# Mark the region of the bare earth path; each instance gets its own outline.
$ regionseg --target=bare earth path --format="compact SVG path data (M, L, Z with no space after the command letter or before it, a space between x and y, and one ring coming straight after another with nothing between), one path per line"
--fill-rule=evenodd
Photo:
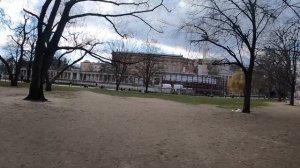
M222 109L207 105L189 105L155 99L127 98L115 97L88 92L63 93L53 93L46 96L51 101L44 103L30 102L21 100L27 94L27 89L0 88L0 168L7 168L300 168L300 106L292 107L282 104L275 103L271 106L257 109L251 114L234 113L227 109Z

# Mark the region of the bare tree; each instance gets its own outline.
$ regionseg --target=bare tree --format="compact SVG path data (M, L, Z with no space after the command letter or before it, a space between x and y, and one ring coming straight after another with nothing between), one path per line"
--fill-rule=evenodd
M49 73L47 73L46 80L46 85L45 90L48 91L52 91L52 85L63 73L64 72L73 66L84 58L88 53L89 52L83 52L85 53L81 53L81 56L75 60L70 63L69 62L71 61L68 61L68 63L61 65L63 64L59 63L58 64L56 68L57 72L55 76L53 76L50 80L49 76ZM58 59L60 59L57 61L61 62L62 56L67 56L65 55L69 54L73 52L66 52L62 54L61 54Z
M11 23L11 21L8 15L6 15L5 10L4 12L3 8L0 7L0 30L5 28L5 27Z
M8 21L5 13L3 9L1 7L0 9L0 30L4 29L6 27L3 25L6 25ZM4 56L0 55L0 61L4 64L0 66L3 68L1 72L6 70L6 71L10 69L9 66L6 61L3 57ZM7 72L8 73L11 75L13 73ZM0 79L1 81L1 77Z
M296 0L282 0L287 7L292 10L292 11L298 18L299 20L300 18L300 2Z
M141 21L155 30L157 30L142 18L139 14L153 11L160 7L164 7L163 0L156 5L152 6L148 1L142 2L120 2L112 0L93 0L93 2L101 5L108 4L118 8L119 9L110 13L101 13L101 10L97 10L97 12L87 12L76 14L72 14L71 12L74 7L84 3L84 2L88 2L91 0L69 0L65 1L59 0L45 0L42 7L40 14L38 15L26 10L25 11L36 17L38 19L38 23L37 27L38 31L38 36L36 45L34 62L33 67L32 79L29 91L29 95L25 98L26 100L45 101L43 90L43 82L50 66L55 53L58 49L59 42L64 32L66 26L71 22L76 21L76 19L87 17L97 17L101 18L105 20L112 25L112 27L119 35L124 36L118 29L114 23L113 18L129 16L133 17ZM122 13L122 7L127 9L126 12ZM59 11L60 8L62 12Z
M265 48L261 53L263 54L259 54L256 61L257 65L255 68L255 72L259 72L263 75L261 79L266 86L268 90L268 95L271 99L274 95L272 95L274 89L277 93L277 96L279 101L283 101L282 100L287 94L288 88L286 84L286 79L285 75L286 67L285 68L283 57L282 57L276 53L275 49L269 48Z
M236 64L241 68L245 76L244 101L242 113L250 113L250 104L252 76L257 50L258 41L260 41L265 30L270 21L276 18L275 14L276 10L271 10L263 1L251 0L207 0L206 2L200 1L193 1L192 5L195 10L192 14L190 22L186 23L183 27L191 36L191 42L194 44L198 44L202 42L207 42L219 49L226 52L229 57L225 58L222 63L225 64Z
M14 61L13 66L9 66L9 64L6 59L5 59L1 56L0 55L0 59L4 64L5 65L11 81L11 86L17 86L17 85L19 78L21 68L24 64L24 59L26 48L26 43L28 39L28 34L29 34L36 28L29 28L28 26L29 18L25 15L23 15L24 21L24 23L20 23L16 28L10 28L14 31L14 35L10 35L11 41L11 42L7 47L8 52L13 61Z
M124 79L125 75L127 72L128 65L127 62L129 61L130 57L128 57L128 52L125 46L125 42L123 41L114 41L107 43L111 51L112 49L112 57L111 64L112 68L111 69L114 75L116 88L115 89L117 92L119 89L119 87L121 83Z
M0 59L1 61L4 65L6 72L8 75L8 77L11 82L11 87L12 85L12 81L14 77L13 72L14 74L15 64L18 61L19 49L13 41L11 40L7 42L5 47L4 48L6 52L6 56L2 57L0 54Z
M130 60L129 53L121 52L114 52L112 53L113 57L111 64L112 66L112 70L114 75L116 87L116 91L118 91L121 83L124 79L125 76L127 72L128 67L130 63Z
M2 25L5 21L5 13L3 9L1 7L0 9L0 23L1 27Z
M290 105L294 105L294 96L296 84L297 74L297 64L299 63L300 59L300 26L297 24L292 24L290 25L285 25L284 27L280 27L274 30L271 34L271 38L269 43L269 47L270 47L274 50L270 50L272 51L274 56L279 60L283 68L282 69L282 77L285 78L286 83L289 89L290 95Z
M46 77L46 85L45 90L47 91L51 91L52 89L52 85L59 76L68 69L70 68L80 61L87 55L89 55L93 57L100 58L94 53L98 53L97 47L98 45L102 45L102 42L98 42L97 40L88 38L84 38L84 39L80 38L81 32L69 32L69 35L64 37L64 38L68 44L68 46L59 46L58 49L60 50L58 50L61 54L56 58L58 62L58 64L54 67L57 71L57 74L50 79L49 80L49 75L47 72ZM69 56L72 54L76 54L76 51L80 51L80 56L76 59L74 60L70 58L68 62L62 63L62 59L67 60L67 56Z
M138 60L132 60L131 53L134 49L135 51L136 46L134 43L130 44L127 44L126 40L121 40L123 41L114 41L108 42L109 49L112 53L111 66L112 66L111 70L114 75L116 87L116 91L120 90L119 89L119 87L122 81L124 81L125 76L128 72L128 68L134 64L138 63L140 61Z
M151 82L154 76L155 75L159 73L161 69L159 66L158 61L157 55L149 53L145 53L147 54L144 54L140 57L143 57L141 63L138 63L136 66L137 71L138 69L138 76L142 77L143 79L143 83L145 87L145 92L148 93L148 89L150 84L151 86Z
M154 39L149 39L149 35L147 38L147 40L145 43L145 48L142 50L144 50L148 53L142 54L140 55L139 64L136 64L135 68L137 69L137 75L143 79L143 83L145 87L145 92L148 93L149 84L150 85L152 84L152 80L154 76L160 73L162 69L163 69L159 63L159 56L156 54L154 53L158 53L160 50L159 46L158 48L157 45L157 41Z
M32 65L34 57L35 45L35 41L36 43L35 39L31 39L34 41L29 40L28 46L29 44L29 50L28 48L26 56L27 60L27 68L26 83L29 83L30 81L31 75Z
M35 49L36 40L37 40L36 32L35 30L33 31L28 35L27 44L27 49L25 51L25 56L27 63L26 69L27 67L26 83L29 83L30 82L32 66L33 61L34 57ZM33 24L32 22L32 26L35 26L34 22Z

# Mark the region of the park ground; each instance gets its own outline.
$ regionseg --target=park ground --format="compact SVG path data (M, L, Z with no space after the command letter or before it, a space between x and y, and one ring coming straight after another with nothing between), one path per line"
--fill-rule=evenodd
M229 108L219 108L225 103L213 105L194 103L191 97L188 102L178 101L178 97L158 99L153 97L143 98L135 95L127 96L108 94L95 91L84 90L72 91L56 91L45 94L49 101L44 103L24 101L29 88L18 88L0 87L0 168L7 168L300 168L300 103L293 107L282 103L271 102L268 106L258 106L253 109L251 114L246 114L234 112Z

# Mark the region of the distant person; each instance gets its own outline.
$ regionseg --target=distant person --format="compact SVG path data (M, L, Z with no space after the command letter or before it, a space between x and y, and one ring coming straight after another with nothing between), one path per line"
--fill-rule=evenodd
M21 82L23 82L23 80L24 76L22 74L21 76Z
M1 82L2 75L0 73L0 80Z

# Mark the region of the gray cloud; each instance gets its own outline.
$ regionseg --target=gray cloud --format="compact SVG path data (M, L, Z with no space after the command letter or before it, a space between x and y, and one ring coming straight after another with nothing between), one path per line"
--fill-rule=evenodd
M153 30L149 31L149 26L137 19L132 17L124 17L112 19L117 26L120 32L124 33L129 34L133 41L139 41L140 43L147 40L147 38L156 40L158 44L162 45L162 51L171 54L184 54L189 52L189 44L184 35L178 32L178 27L181 23L185 16L186 7L183 4L182 0L165 0L164 4L165 4L168 9L172 9L171 13L161 7L153 12L140 14L138 15L146 21L159 30L161 30L165 33L158 33ZM89 33L93 35L103 41L109 40L120 39L114 30L111 24L102 18L89 17L79 20L79 24L77 24L78 31L83 31L88 34ZM92 2L86 3L81 3L75 7L72 11L73 15L74 14L87 11L90 12L117 13L127 12L131 10L137 10L139 9L122 8L111 5L106 5L103 3L98 3ZM27 3L23 3L21 7L20 5L15 12L10 12L10 14L16 16L21 16L19 13L22 8L28 9L38 14L42 5L44 1L36 0L27 0ZM160 0L150 0L151 5L157 4ZM19 1L14 1L13 4L18 4ZM148 6L144 6L140 9L146 9Z

